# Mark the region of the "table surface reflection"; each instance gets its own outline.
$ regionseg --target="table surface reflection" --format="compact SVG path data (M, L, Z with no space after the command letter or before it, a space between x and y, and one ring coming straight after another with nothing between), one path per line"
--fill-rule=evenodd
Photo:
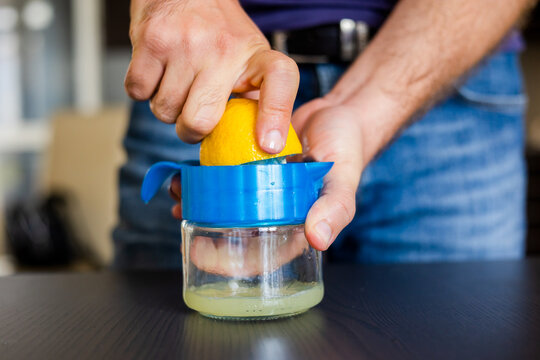
M280 320L253 322L228 322L204 318L186 308L181 299L181 272L153 272L77 274L17 275L0 279L0 359L74 359L157 359L164 358L229 359L319 359L349 358L406 359L460 359L464 358L515 359L540 359L540 258L527 261L412 265L345 265L325 267L325 298L319 306L300 316Z

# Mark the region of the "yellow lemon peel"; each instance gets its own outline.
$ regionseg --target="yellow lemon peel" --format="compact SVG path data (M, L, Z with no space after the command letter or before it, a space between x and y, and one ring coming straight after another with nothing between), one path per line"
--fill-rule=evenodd
M258 106L258 101L247 99L231 99L227 104L225 111L218 124L210 134L203 139L200 150L200 164L207 166L238 165L249 162L262 160L302 153L302 146L295 131L290 124L285 148L279 154L271 154L267 153L259 147L255 134L255 129Z

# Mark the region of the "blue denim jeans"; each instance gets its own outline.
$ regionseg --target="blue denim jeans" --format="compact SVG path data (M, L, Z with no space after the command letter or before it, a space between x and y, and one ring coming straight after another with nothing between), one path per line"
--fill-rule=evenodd
M524 112L526 106L518 55L514 53L500 53L485 60L446 99L435 106L422 118L408 127L365 169L357 194L357 210L354 220L341 234L328 252L329 261L370 262L414 262L502 259L521 258L524 252L525 214ZM173 126L159 122L151 113L147 103L134 103L129 127L124 143L129 159L120 172L120 222L114 232L115 266L126 268L163 268L180 266L180 223L171 217L170 210L173 203L165 189L148 205L143 204L139 196L141 182L147 168L155 162L163 160L178 161L198 158L198 146L182 143L177 137ZM300 105L329 91L345 70L343 66L335 64L301 65L301 83L296 105Z

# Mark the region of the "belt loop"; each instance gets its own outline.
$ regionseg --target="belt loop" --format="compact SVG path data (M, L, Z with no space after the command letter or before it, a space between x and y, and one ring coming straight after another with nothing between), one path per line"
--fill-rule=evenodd
M367 46L369 37L369 29L368 24L362 21L357 21L355 25L357 38L357 53L356 55L360 54Z
M284 31L274 31L272 34L272 44L275 50L279 51L287 55L288 54L287 39L287 33Z
M339 24L340 30L341 56L341 61L350 61L354 60L356 53L357 55L355 36L356 22L351 19L342 19Z

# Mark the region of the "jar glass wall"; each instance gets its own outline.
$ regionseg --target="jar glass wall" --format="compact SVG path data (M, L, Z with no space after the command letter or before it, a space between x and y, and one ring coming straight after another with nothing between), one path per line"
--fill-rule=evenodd
M184 285L183 292L184 300L189 307L207 316L221 318L255 319L273 318L292 315L303 312L319 303L323 296L321 253L309 246L304 234L304 224L245 228L212 228L200 226L185 219L182 223L182 242Z

